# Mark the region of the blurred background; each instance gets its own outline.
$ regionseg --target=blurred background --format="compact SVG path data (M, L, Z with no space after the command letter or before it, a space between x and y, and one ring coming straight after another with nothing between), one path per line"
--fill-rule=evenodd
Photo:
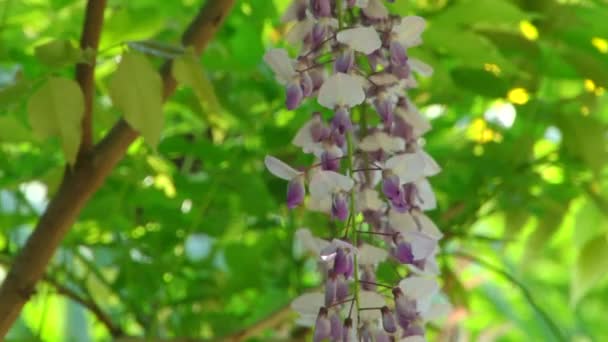
M429 22L423 45L411 53L435 67L433 78L423 79L411 97L435 127L427 136L427 149L445 170L431 181L439 199L439 209L430 213L446 235L441 256L442 284L455 309L444 324L432 327L430 341L608 341L608 282L608 181L606 163L608 156L608 0L398 0L389 7L395 14L424 16ZM289 212L284 205L285 184L264 170L263 157L269 153L289 162L305 164L310 161L289 143L297 130L309 117L312 104L291 112L284 109L284 92L262 60L265 49L283 45L287 27L279 19L289 0L240 0L200 61L206 76L202 95L181 87L165 106L166 124L160 146L154 152L139 139L80 217L50 265L47 276L9 334L8 340L73 341L109 341L115 328L131 336L167 339L186 336L204 340L233 341L267 341L308 340L310 332L293 326L294 316L287 308L293 298L320 285L314 262L293 247L294 229L305 226L324 236L333 228L328 218L299 209ZM27 98L47 76L73 74L73 60L52 60L35 48L51 39L79 40L85 2L73 0L0 0L0 280L57 187L65 164L58 141L40 141L30 131L26 111ZM151 40L172 46L203 1L109 0L96 77L97 93L94 116L97 139L121 116L107 97L108 78L116 68L116 58L134 42ZM149 59L159 66L163 59L153 49Z

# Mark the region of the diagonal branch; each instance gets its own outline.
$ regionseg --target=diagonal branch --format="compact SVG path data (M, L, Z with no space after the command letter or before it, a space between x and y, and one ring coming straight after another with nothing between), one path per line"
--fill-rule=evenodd
M34 292L36 284L42 277L46 267L58 246L90 198L101 186L106 178L124 155L129 145L137 138L138 134L124 120L120 120L100 143L93 149L91 154L84 157L77 162L73 170L68 170L58 191L51 201L25 245L20 252L0 289L0 339L7 334L9 329L18 316L23 306ZM201 52L222 23L236 0L208 0L184 34L183 41L184 45L194 45L196 51ZM170 74L170 65L166 63L162 70L164 85L164 97L167 98L173 91L176 85Z
M453 255L473 262L503 277L514 285L518 287L531 306L541 317L544 322L549 328L558 341L567 341L567 339L557 325L551 318L549 314L545 311L538 304L529 290L524 284L506 271L484 260L465 252L455 252Z
M111 319L94 300L85 297L72 290L68 287L60 283L49 275L45 275L43 279L44 281L54 288L57 294L62 295L81 305L92 313L108 330L113 337L116 338L124 336L124 332L121 327L114 324ZM0 253L0 264L11 266L11 257Z
M91 150L93 145L92 130L92 119L93 101L95 93L94 86L95 56L93 60L88 63L83 62L76 65L76 79L80 86L84 96L85 109L82 121L82 130L81 143L79 153L80 158ZM80 45L82 51L89 50L96 54L98 48L100 36L103 24L104 15L104 11L106 4L106 0L89 0L87 3L85 17Z

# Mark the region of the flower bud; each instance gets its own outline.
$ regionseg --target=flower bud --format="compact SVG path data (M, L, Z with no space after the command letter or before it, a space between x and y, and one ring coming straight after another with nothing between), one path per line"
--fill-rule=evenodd
M338 172L340 168L340 158L336 157L332 153L328 151L324 151L322 155L321 156L321 166L323 170L333 171Z
M336 111L332 120L332 126L333 130L338 132L343 135L346 132L352 130L352 125L349 113L347 109L343 107L339 107Z
M349 293L349 287L347 282L344 276L343 275L339 275L337 276L336 297L336 301L339 302L343 302L348 297Z
M333 314L332 314L330 318L331 328L331 340L334 341L339 341L342 336L343 332L343 323L341 319L339 314L337 312Z
M336 275L332 272L331 271L327 278L325 285L325 307L329 307L336 302L336 294L337 282Z
M300 85L296 83L292 83L290 84L289 84L286 90L286 107L288 110L292 110L298 107L300 104L303 98L303 94L302 89Z
M334 72L348 73L353 66L354 64L354 52L350 49L345 51L337 57L334 66Z
M397 66L405 66L407 63L408 59L407 54L404 47L397 41L393 40L394 41L391 41L389 50L390 54L390 61L392 65Z
M330 337L331 335L331 323L328 317L328 312L325 307L321 307L318 314L315 324L315 328L313 338L313 342L320 342Z
M289 209L293 209L299 205L304 201L305 193L304 182L302 177L295 177L288 183L287 194L287 205Z
M300 75L300 86L302 90L302 96L307 97L311 95L313 91L314 86L313 81L307 72L302 72Z
M347 219L349 214L348 204L344 195L340 194L334 194L332 202L331 211L332 217L337 219L343 221Z
M310 9L313 15L318 18L323 17L329 17L332 15L331 10L331 4L330 0L310 0Z
M393 334L391 333L395 333L397 329L394 317L392 313L388 307L386 306L385 306L381 308L382 320L383 329L387 332Z
M389 200L393 201L398 200L401 196L401 189L399 185L399 177L395 175L390 175L392 176L385 177L383 181L382 188L384 194Z

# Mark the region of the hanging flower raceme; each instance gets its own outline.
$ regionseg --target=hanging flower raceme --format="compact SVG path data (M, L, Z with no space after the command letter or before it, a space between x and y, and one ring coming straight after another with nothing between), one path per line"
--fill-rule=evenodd
M313 159L310 166L297 169L271 156L266 156L265 165L272 174L288 182L286 204L291 210L304 203L306 209L325 213L342 229L330 239L315 237L309 229L299 229L295 235L300 250L315 258L323 280L321 291L302 295L292 302L292 308L300 314L297 324L313 327L313 341L425 341L425 323L445 315L447 305L442 302L436 277L440 274L436 258L442 233L425 212L436 208L437 202L428 179L438 174L442 169L424 149L423 135L431 129L429 121L420 114L406 93L418 84L412 72L430 77L433 68L409 55L409 50L421 44L426 21L417 15L402 18L390 14L382 0L295 0L282 18L284 22L295 22L286 39L300 51L291 57L285 49L270 49L263 58L285 90L285 104L288 110L297 109L307 98L318 103L317 109L296 134L292 143ZM379 283L377 271L380 264L388 265L405 278L389 284ZM326 237L330 234L321 227L313 230ZM368 122L379 122L374 127Z

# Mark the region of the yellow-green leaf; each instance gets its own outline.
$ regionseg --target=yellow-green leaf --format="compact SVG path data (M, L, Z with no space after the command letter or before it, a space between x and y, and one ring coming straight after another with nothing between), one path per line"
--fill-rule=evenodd
M31 134L29 130L13 116L7 115L5 116L0 116L0 141L17 142L26 141L31 140Z
M35 57L42 63L51 67L59 67L80 62L83 58L82 52L72 41L60 39L56 39L48 42L35 48Z
M602 235L586 243L580 251L578 256L572 277L571 290L571 295L570 297L572 305L576 305L587 293L590 290L608 273L608 240L606 236Z
M173 77L182 85L192 88L200 102L203 110L211 113L212 114L218 114L221 110L221 106L217 97L213 86L204 73L193 52L190 49L188 52L174 59L172 71Z
M160 76L147 59L141 54L134 52L128 52L123 56L116 72L109 85L109 93L113 102L124 114L126 120L135 130L139 131L147 143L154 148L159 144L164 119L162 111L162 81Z
M62 147L67 161L71 164L75 162L81 138L81 122L84 111L84 100L82 92L79 86L75 81L68 79L56 77L52 77L47 80L43 86L34 93L28 102L28 110L29 120L34 132L42 138L54 136L58 136L61 140Z

